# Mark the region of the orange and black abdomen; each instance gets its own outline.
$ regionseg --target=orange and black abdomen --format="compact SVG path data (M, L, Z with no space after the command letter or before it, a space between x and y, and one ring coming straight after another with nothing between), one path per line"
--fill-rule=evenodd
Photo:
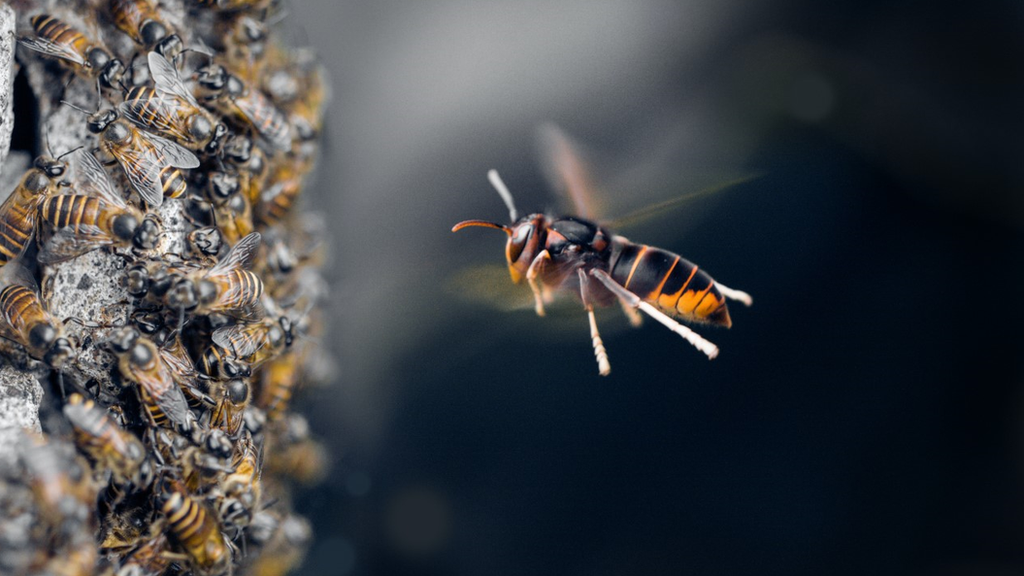
M37 36L43 38L61 46L69 46L86 60L90 44L89 40L82 34L62 21L47 14L38 14L30 20Z
M221 289L221 295L214 309L227 310L251 307L258 303L263 293L263 284L258 275L245 269L237 268L217 277L216 280Z
M111 9L115 25L138 43L143 44L140 29L146 21L159 19L154 9L147 0L111 0Z
M16 189L0 208L0 267L18 257L24 250L34 233L38 203L21 201L26 192L21 191Z
M181 171L176 167L165 165L160 172L160 179L164 196L168 198L177 198L183 195L187 190L187 182Z
M69 226L94 225L103 227L103 208L102 201L96 197L77 194L72 195L59 195L51 196L44 200L41 208L42 218L57 230Z
M693 321L708 323L730 327L731 321L724 297L717 288L713 279L696 265L673 253L646 245L630 243L617 239L618 246L609 273L615 281L644 300L655 306L667 314Z
M19 284L12 284L0 291L0 311L9 321L17 333L25 335L23 345L27 345L27 335L32 326L40 322L45 322L48 316L44 310L37 294L31 289ZM36 353L42 353L39 351L32 351Z
M223 538L217 521L210 511L202 504L194 500L181 491L176 489L170 495L166 496L161 508L168 522L168 531L171 536L185 551L192 562L196 572L207 573L214 569L222 567L226 568L231 559L230 552Z

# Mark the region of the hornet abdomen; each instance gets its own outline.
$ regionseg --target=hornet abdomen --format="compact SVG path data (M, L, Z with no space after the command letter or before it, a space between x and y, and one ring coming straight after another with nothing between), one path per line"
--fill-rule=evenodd
M614 237L613 242L614 246L610 274L617 283L667 314L688 320L730 327L731 321L724 296L718 289L713 279L696 265L676 254L656 247L632 243L620 237Z

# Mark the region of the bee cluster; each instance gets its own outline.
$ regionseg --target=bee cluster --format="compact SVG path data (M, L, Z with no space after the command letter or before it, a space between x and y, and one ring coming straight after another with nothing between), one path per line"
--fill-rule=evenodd
M299 563L312 536L308 522L291 510L291 489L319 481L327 461L322 445L311 436L305 418L289 409L297 389L329 379L328 363L315 341L322 329L315 311L324 298L322 223L316 216L295 208L316 159L328 89L324 73L310 51L286 47L275 24L287 13L273 0L84 0L78 2L16 1L20 68L36 100L40 154L0 206L0 370L36 376L48 393L39 413L43 432L24 435L14 466L0 469L0 573L74 575L285 574ZM32 119L15 101L17 119Z

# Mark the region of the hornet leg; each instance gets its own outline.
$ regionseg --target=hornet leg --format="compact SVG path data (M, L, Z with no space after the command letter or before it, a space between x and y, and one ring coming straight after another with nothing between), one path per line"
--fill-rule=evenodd
M535 258L527 270L526 277L535 297L535 310L538 316L545 316L544 303L541 289L537 282L537 278L540 272L540 268L551 259L550 254L547 250L543 250Z
M719 350L715 345L687 327L677 322L650 304L644 301L635 294L624 288L616 282L605 272L594 268L590 273L622 301L632 307L644 312L686 340L699 350L705 353L709 359L714 359L718 354Z
M599 366L599 375L606 376L610 374L610 364L607 353L597 327L593 306L589 301L587 297L588 291L588 279L586 274L582 268L577 269L580 280L581 292L581 296L588 315L592 340L595 356Z
M745 292L729 288L716 281L715 284L719 291L727 298L739 301L748 307L752 305L752 297Z

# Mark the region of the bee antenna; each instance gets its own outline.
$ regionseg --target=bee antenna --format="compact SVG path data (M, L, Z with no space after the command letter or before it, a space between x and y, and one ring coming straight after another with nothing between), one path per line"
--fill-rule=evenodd
M495 169L491 169L487 175L490 182L496 190L508 208L511 222L516 222L518 219L518 212L516 208L511 194Z
M94 113L83 109L65 100L60 100L61 104L65 105L71 108L87 115L90 115Z
M56 157L56 160L59 160L85 147L81 145L77 147L67 151L59 156ZM47 146L49 147L48 135L47 137ZM52 151L49 153L52 154Z

